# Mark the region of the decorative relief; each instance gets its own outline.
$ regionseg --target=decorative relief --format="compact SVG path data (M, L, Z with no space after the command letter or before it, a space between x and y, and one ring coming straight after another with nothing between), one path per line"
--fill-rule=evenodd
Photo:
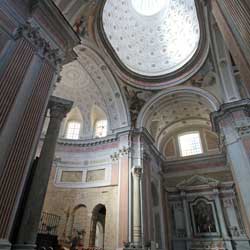
M63 57L60 53L59 49L57 48L52 48L49 42L44 39L41 34L40 29L39 27L33 27L30 22L27 21L26 23L18 28L16 34L16 38L23 37L27 39L37 48L40 55L46 57L59 71L61 67L63 61Z
M120 150L117 152L115 152L111 155L110 156L112 161L115 161L119 159L119 157L121 157L127 155L128 155L128 154L130 151L130 147L126 147L124 145L122 149L118 149Z
M219 181L215 179L207 177L196 175L190 178L179 183L176 187L181 190L184 190L188 188L189 187L200 186L205 185L209 185L211 187L217 187L219 185Z
M232 198L227 198L229 199L223 199L223 204L225 208L229 208L234 207L234 202Z
M137 166L133 167L133 172L134 176L139 177L141 177L143 171L141 166Z
M127 100L128 100L130 115L132 128L136 126L136 121L139 113L141 109L145 103L145 100L141 98L138 95L143 92L141 91L137 91L130 89L126 86L124 88Z

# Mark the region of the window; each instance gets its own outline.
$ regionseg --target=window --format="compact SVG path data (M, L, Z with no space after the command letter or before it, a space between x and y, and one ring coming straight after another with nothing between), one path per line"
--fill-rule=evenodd
M107 120L100 120L96 122L95 127L95 137L105 137L107 134Z
M78 122L72 121L68 123L67 131L66 136L67 139L79 139L80 127L80 123Z
M200 136L199 132L190 132L192 133L187 133L180 135L179 135L178 139L180 148L180 152L181 156L189 156L203 153Z

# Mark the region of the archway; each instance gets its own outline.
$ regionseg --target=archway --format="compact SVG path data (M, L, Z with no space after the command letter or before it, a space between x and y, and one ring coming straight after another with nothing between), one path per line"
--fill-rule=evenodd
M96 247L99 249L104 249L104 242L105 228L106 208L104 205L100 204L98 204L98 206L97 204L93 210L92 215L92 216L89 243L89 247Z

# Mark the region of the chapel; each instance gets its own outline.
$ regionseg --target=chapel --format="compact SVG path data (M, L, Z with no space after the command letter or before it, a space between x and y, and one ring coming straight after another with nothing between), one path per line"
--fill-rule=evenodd
M0 250L250 250L250 0L0 0Z

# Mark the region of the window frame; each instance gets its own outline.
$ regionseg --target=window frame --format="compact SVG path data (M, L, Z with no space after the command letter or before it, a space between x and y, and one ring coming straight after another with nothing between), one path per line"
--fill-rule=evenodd
M199 130L195 130L197 131L190 131L178 134L177 137L179 152L180 157L190 157L199 155L204 154L204 149L202 141L201 134ZM188 135L191 134L198 134L200 147L200 151L201 151L200 153L196 153L187 155L183 155L182 147L181 143L181 139L179 139L183 136Z
M106 119L99 119L98 121L97 119L94 125L94 137L97 138L103 138L107 136L108 130L108 120ZM97 135L97 124L100 122L104 122L105 121L106 122L105 126L106 126L105 130L106 129L105 133L106 134L101 136Z
M71 140L79 140L80 138L81 124L82 123L76 120L69 120L71 121L67 121L66 131L65 136L66 139ZM75 137L74 137L75 132L74 134L75 128L73 128L73 132L72 135L74 136L69 137L68 137L70 126L70 124L74 124L72 123L76 124L80 125L79 126L77 138Z

